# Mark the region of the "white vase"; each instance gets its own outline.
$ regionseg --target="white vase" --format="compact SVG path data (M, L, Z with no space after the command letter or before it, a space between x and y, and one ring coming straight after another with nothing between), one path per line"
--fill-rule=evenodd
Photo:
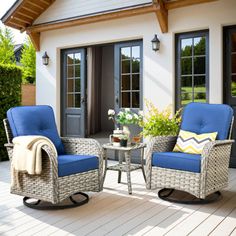
M128 140L128 142L127 142L130 146L131 142L131 133L128 126L127 125L123 125L123 132L126 136L127 134Z

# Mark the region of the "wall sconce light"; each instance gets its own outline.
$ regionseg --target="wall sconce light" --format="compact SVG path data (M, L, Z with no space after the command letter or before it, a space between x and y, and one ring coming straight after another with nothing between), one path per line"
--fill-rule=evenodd
M157 51L160 49L160 41L157 36L157 34L155 34L155 35L152 41L151 40L152 46L152 50L156 52Z
M48 57L46 50L44 54L42 57L42 61L43 65L46 65L46 67L49 63L49 55Z

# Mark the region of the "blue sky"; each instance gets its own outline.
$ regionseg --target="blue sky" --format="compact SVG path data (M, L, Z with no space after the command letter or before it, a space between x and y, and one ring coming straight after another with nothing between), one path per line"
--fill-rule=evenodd
M0 11L0 18L4 15L7 10L14 4L15 0L2 0L0 4L1 4ZM26 36L26 34L24 33L20 33L20 31L16 30L15 30L11 28L12 32L13 32L15 44L23 43ZM0 22L0 27L4 26L3 25L1 21Z

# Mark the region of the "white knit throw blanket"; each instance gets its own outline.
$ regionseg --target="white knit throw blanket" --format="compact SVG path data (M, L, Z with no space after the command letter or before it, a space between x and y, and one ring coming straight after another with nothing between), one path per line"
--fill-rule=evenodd
M30 175L41 174L42 170L42 147L43 145L47 145L53 149L57 157L57 151L53 143L47 137L43 136L18 136L13 139L14 149L13 147L12 167L13 181L13 185L15 180L17 182L17 186L19 187L19 183L18 174L14 177L14 173L23 172L30 174Z

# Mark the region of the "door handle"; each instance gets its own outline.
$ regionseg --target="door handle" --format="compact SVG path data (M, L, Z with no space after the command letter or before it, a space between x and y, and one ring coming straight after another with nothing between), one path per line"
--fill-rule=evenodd
M116 104L120 103L119 102L119 99L117 95L115 99Z
M81 97L81 103L85 103L85 98L83 97Z

